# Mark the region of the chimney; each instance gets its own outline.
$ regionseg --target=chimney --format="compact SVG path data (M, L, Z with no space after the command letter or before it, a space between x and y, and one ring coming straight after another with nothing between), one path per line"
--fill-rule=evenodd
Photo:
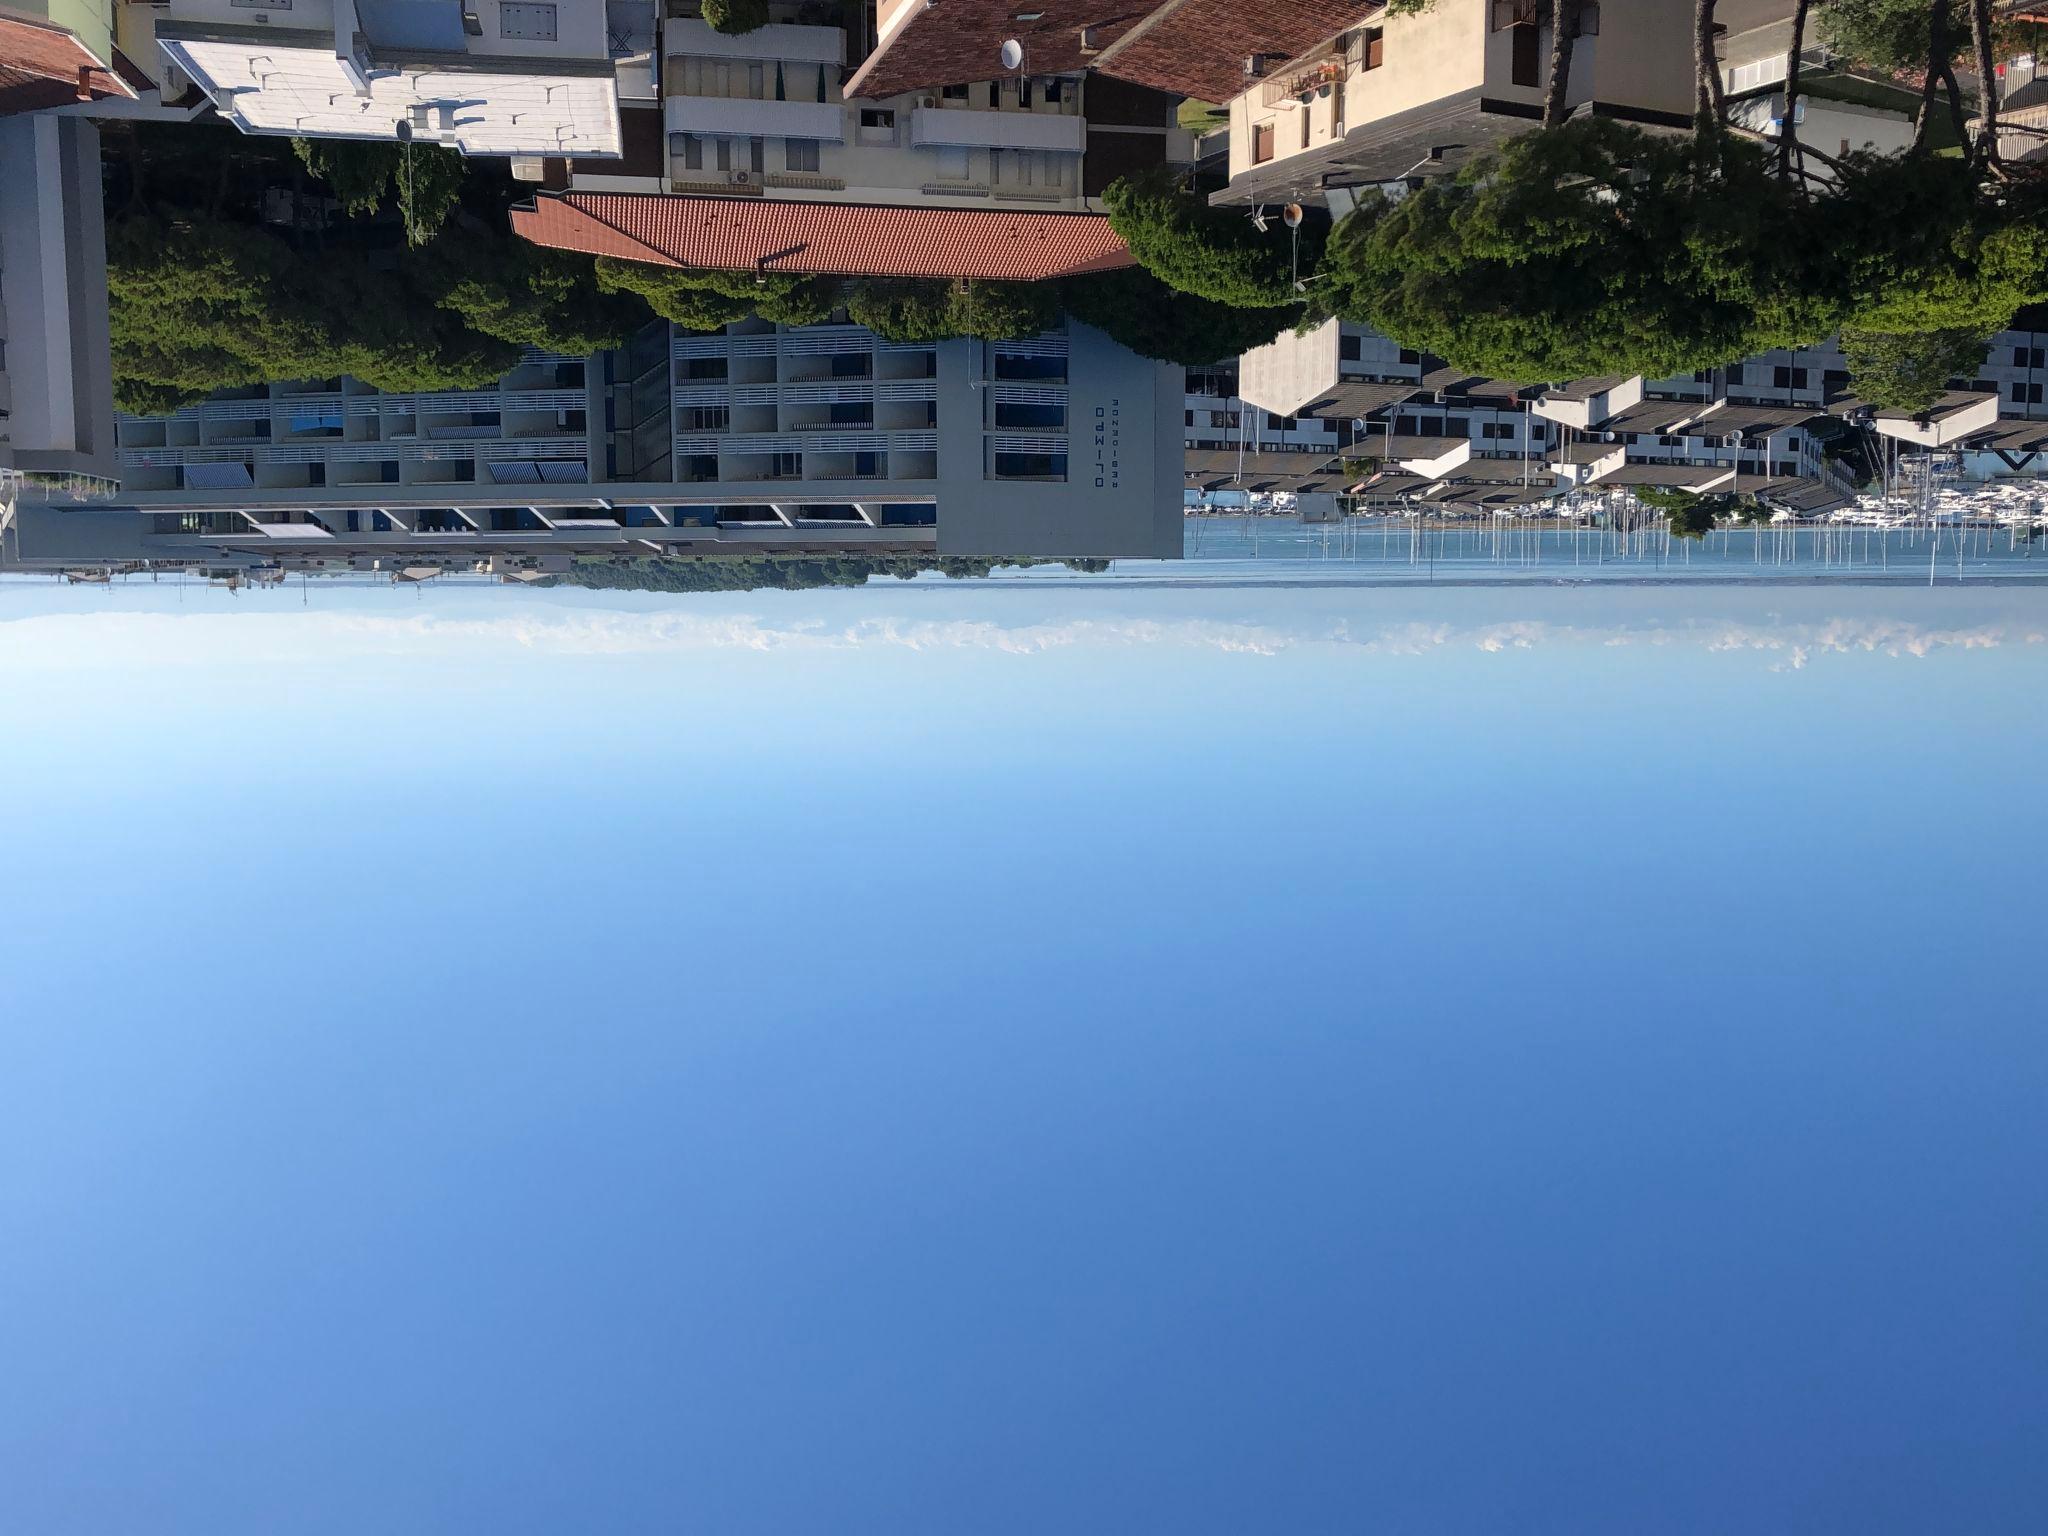
M77 100L81 102L89 102L95 99L95 92L91 81L92 65L82 65L78 67L76 88Z

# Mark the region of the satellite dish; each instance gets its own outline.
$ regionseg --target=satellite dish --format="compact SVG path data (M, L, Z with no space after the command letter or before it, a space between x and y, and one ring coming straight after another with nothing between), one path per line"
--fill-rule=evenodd
M1024 50L1021 42L1013 38L1003 42L1000 48L999 55L1003 68L1008 71L1015 71L1021 67L1024 57Z
M1285 206L1282 216L1285 224L1291 229L1298 228L1302 223L1304 216L1303 206L1295 202Z

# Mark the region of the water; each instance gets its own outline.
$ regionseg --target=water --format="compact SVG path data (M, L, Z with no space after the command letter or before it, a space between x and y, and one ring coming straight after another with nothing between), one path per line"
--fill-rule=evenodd
M1764 525L1718 530L1701 540L1675 539L1660 529L1625 531L1507 519L1447 529L1425 529L1403 519L1359 518L1310 525L1290 518L1213 516L1187 519L1185 562L1117 561L1110 576L1205 584L1248 582L1260 584L1660 581L1804 581L1838 579L1899 582L2024 581L2048 579L2048 542L1998 527L1888 530L1845 526Z

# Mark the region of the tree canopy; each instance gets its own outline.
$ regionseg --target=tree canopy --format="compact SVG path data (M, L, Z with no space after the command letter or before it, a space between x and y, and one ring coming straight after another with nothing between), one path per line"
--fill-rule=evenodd
M308 171L326 183L349 216L375 215L395 193L410 245L424 246L440 231L461 200L466 167L461 154L436 145L403 145L388 141L293 138L292 147Z
M838 301L838 285L835 279L784 274L763 274L700 268L675 268L600 256L596 262L596 282L605 293L639 295L658 316L695 331L713 331L751 316L793 325L814 324L829 318Z
M1839 343L1848 367L1851 388L1860 399L1878 408L1918 412L1931 407L1944 392L1951 377L1971 377L1984 360L1989 337L1972 329L1948 329L1911 333L1884 333L1850 328L1840 332Z
M767 24L770 19L768 0L701 0L701 16L713 29L725 34L740 35L752 32Z
M1974 165L1928 155L1843 157L1833 184L1816 191L1775 173L1766 148L1722 133L1672 140L1600 118L1519 137L1397 202L1375 195L1336 228L1312 290L1312 311L1371 324L1406 345L1435 352L1456 366L1525 383L1607 374L1670 376L1773 348L1809 344L1844 326L1891 333L1952 329L1997 330L2021 306L2048 296L2048 236L2035 190L2016 186L1988 197Z
M1140 264L1170 287L1220 303L1245 308L1281 307L1300 302L1294 279L1293 235L1275 218L1262 233L1243 213L1214 207L1164 172L1115 181L1101 199L1113 227ZM1300 229L1300 271L1305 277L1321 259L1323 228L1319 212Z
M1271 341L1294 324L1300 313L1299 305L1252 309L1235 307L1173 289L1140 267L1067 279L1061 296L1069 315L1099 329L1140 355L1186 366L1201 366L1226 360Z
M952 281L931 279L870 279L848 283L841 296L849 319L888 340L903 342L935 341L957 337L1001 339L1035 336L1057 325L1060 314L1056 287L1051 284Z

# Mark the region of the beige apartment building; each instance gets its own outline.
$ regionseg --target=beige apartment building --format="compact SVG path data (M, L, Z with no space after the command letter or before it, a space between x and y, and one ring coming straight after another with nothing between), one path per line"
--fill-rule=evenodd
M1329 187L1364 185L1451 170L1472 154L1539 125L1547 87L1551 34L1544 0L1440 0L1424 13L1388 16L1384 5L1360 6L1356 20L1314 47L1283 59L1246 55L1244 88L1228 102L1230 183L1215 199L1224 203L1323 203ZM1570 112L1681 130L1690 124L1694 90L1691 51L1692 6L1685 0L1588 0L1581 10L1566 98Z

